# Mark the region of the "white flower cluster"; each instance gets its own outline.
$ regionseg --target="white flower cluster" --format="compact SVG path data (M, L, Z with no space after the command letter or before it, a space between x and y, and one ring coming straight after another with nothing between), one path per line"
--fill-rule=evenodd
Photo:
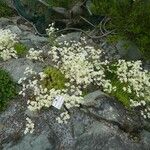
M11 58L17 58L17 54L14 48L14 44L17 42L16 39L16 34L14 34L8 29L0 29L0 57L5 61Z
M34 48L30 48L27 55L26 54L26 58L30 59L31 60L36 60L43 61L43 57L40 55L44 52L41 50L35 50Z
M71 87L69 83L66 83L66 88L67 86L71 88L59 90L57 90L53 88L49 90L48 89L43 87L41 81L45 79L48 76L43 72L37 73L32 70L33 69L27 68L26 69L24 73L27 77L25 77L21 78L18 82L20 84L22 84L22 90L18 93L24 97L27 96L28 100L27 102L28 106L28 109L31 111L36 111L41 109L44 107L51 107L54 101L57 96L60 96L64 98L64 104L67 108L68 109L72 107L79 107L79 104L81 104L83 100L82 93L80 90L75 88L75 86L71 86ZM61 122L61 118L62 118L62 122L66 123L68 118L70 118L68 113L64 112L66 113L62 113L59 119L57 117L57 121ZM28 79L28 75L31 74L32 76L32 77ZM30 130L25 130L25 132L29 131ZM28 124L27 126L29 126Z
M143 118L148 119L150 119L150 107L147 105L146 104L145 100L137 101L130 99L131 105L131 107L141 107L145 108L140 110L139 108L139 110L140 112L143 117Z
M103 62L101 60L101 55L102 51L100 49L96 49L92 46L87 46L87 43L82 44L81 42L73 42L69 43L65 42L64 43L60 43L60 45L56 47L56 46L52 47L50 51L49 50L49 54L53 56L53 60L55 63L57 68L58 68L64 73L66 78L70 80L71 85L75 85L80 92L90 84L95 84L103 88L104 91L108 93L117 92L117 91L119 87L114 86L112 83L111 79L105 75L106 71L113 72L117 78L117 80L124 84L123 91L135 96L136 100L140 105L143 98L147 105L149 105L150 99L150 75L148 71L142 69L142 65L141 61L132 61L118 60L118 62L112 64L112 63L107 61L107 60ZM148 110L146 107L147 116L149 116ZM112 65L116 68L111 68L108 66L113 66Z
M57 37L55 33L58 29L56 28L54 28L54 23L53 23L51 24L50 24L48 29L46 29L47 34L49 37L49 43L53 44L53 42L55 42L56 37Z
M84 88L86 88L89 84L94 83L95 83L100 86L101 85L105 82L104 76L105 78L104 69L101 64L101 56L102 50L100 49L96 49L92 46L87 46L87 45L84 41L84 44L80 43L82 42L76 42L72 41L71 43L65 42L60 44L58 47L54 46L50 49L49 54L52 55L54 61L56 65L55 67L59 68L65 75L66 78L69 79L72 84L76 84L77 87L79 87L79 89Z
M145 118L149 118L150 114L150 110L149 106L150 100L150 75L148 71L142 69L140 61L131 61L120 60L114 63L110 62L106 60L102 61L102 50L94 47L95 46L88 46L85 40L83 38L81 42L76 42L72 41L68 43L69 42L60 43L56 46L51 47L50 51L47 53L51 56L56 68L60 70L62 74L64 74L67 81L65 84L65 89L58 90L53 88L49 89L43 86L42 81L49 77L43 72L37 73L28 67L25 71L25 77L20 79L18 83L22 84L22 89L20 92L20 94L27 97L28 101L27 102L29 111L35 111L39 110L44 107L48 107L53 106L54 101L56 100L58 96L63 97L65 109L69 109L73 107L79 107L83 102L83 95L84 91L90 85L96 85L104 91L108 93L117 92L118 88L117 85L113 85L113 80L107 74L108 72L113 74L118 82L119 82L123 85L122 90L132 96L128 99L131 103L131 107L145 106L141 111L141 115ZM34 49L30 49L29 54L27 58L34 60L43 61L42 55L42 51L35 51ZM60 123L67 123L67 121L70 117L69 113L65 110L65 112L63 112L55 119ZM55 30L52 25L49 30L49 35L50 37ZM33 74L31 78L26 77L31 74Z
M128 91L126 92L131 93L133 89L133 92L135 92L137 97L145 97L145 90L149 90L150 88L150 75L147 70L143 70L142 67L142 62L140 61L131 61L119 60L117 65L117 69L116 73L121 83L127 83L128 85L129 86L125 89L124 87L124 91Z
M33 133L34 129L34 124L31 119L27 117L26 120L27 121L26 126L24 133L25 134L29 133Z
M131 101L131 107L136 107L140 106L143 107L144 105L144 110L141 110L141 115L145 118L150 118L150 110L149 106L150 102L150 74L147 70L143 70L141 61L132 61L118 60L118 61L115 66L117 67L116 71L113 70L117 76L117 80L118 80L123 84L124 84L123 90L131 96L130 103ZM135 100L132 99L133 95Z
M58 116L56 119L58 122L59 123L61 124L64 123L66 124L68 119L70 119L70 114L69 116L68 111L61 113L59 118Z

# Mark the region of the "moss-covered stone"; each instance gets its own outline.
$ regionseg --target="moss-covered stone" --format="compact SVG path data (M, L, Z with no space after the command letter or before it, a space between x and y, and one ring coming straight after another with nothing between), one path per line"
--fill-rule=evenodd
M16 95L17 94L16 85L13 81L9 74L4 70L0 69L0 111L4 109L10 100L14 98Z
M100 0L102 1L96 0L92 0L93 4L92 2L91 11L95 14L96 14L109 17L112 20L107 24L107 28L111 30L115 29L117 33L117 35L115 35L115 39L118 36L126 40L129 40L135 43L142 53L144 58L149 60L150 58L150 32L150 0L140 0L136 1L130 0L123 0L119 1L113 0Z
M50 89L54 88L55 89L63 89L65 88L65 84L67 80L66 81L65 75L61 73L61 71L53 67L47 67L46 69L45 67L44 73L46 74L46 78L42 81L42 84L45 88Z
M26 55L28 51L28 49L24 44L20 43L16 43L14 46L15 51L16 49L17 55L21 57Z
M14 14L14 10L12 10L8 5L7 7L7 3L6 5L3 1L0 1L0 17L7 17L15 15Z

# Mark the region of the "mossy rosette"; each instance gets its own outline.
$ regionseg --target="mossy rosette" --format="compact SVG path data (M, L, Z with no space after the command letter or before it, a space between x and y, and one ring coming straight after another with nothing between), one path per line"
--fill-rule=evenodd
M14 12L11 8L7 6L7 5L4 1L0 1L0 17L8 17L13 16Z
M18 56L22 57L26 55L28 51L28 49L24 44L20 43L16 43L14 46L15 51L16 51Z
M4 110L4 109L7 105L9 101L13 99L17 94L17 85L13 80L9 74L9 73L4 70L0 69L0 111Z
M50 90L50 89L55 88L53 89L59 90L60 88L60 90L65 88L65 84L67 81L67 79L66 79L64 74L60 73L62 72L56 68L49 66L50 67L46 67L44 70L44 74L46 74L46 76L44 80L42 80L42 85L46 88Z
M97 15L105 16L111 18L111 22L107 23L106 27L109 31L114 29L117 34L113 35L111 35L111 41L113 38L113 41L120 39L129 40L135 44L137 45L137 46L140 50L142 54L144 59L149 60L150 60L150 50L149 52L150 44L150 0L144 0L146 1L141 0L135 1L124 0L120 1L108 0L100 0L102 1L96 0L92 0L91 9L92 12ZM128 12L128 15L125 13Z

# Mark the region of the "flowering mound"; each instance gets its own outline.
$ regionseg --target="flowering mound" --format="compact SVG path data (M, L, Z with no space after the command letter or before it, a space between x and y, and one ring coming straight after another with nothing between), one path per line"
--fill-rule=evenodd
M20 79L19 83L23 83L23 88L20 94L27 96L28 100L28 106L29 110L34 111L40 110L44 107L48 107L53 106L59 109L62 107L63 112L56 120L60 123L67 123L67 121L70 117L68 110L73 107L79 107L84 101L84 91L86 91L90 85L94 85L98 88L109 94L114 96L126 106L129 107L140 107L139 111L144 118L149 118L150 116L149 102L150 98L150 73L147 71L142 69L141 65L142 65L141 61L129 61L121 60L114 62L102 61L102 50L95 48L92 46L88 46L84 39L82 39L82 42L74 42L57 44L57 46L53 46L48 53L53 60L55 69L49 68L42 72L37 73L27 68L25 75L32 74L32 78L29 79L27 78ZM56 100L58 100L61 106L57 107ZM60 86L59 81L60 77L62 82ZM49 84L49 86L45 85Z
M4 109L7 105L7 104L10 100L16 96L17 92L16 84L14 83L11 77L8 72L7 72L4 70L0 69L0 111Z
M105 60L103 58L104 51L94 46L89 46L83 37L80 42L73 41L61 43L53 42L54 44L46 54L41 50L36 50L32 48L28 51L26 58L35 61L33 62L40 61L41 63L45 63L45 60L51 59L53 62L53 66L49 67L49 65L41 72L38 73L27 67L24 73L27 76L22 78L17 82L22 85L22 89L19 94L26 98L29 110L35 112L40 110L45 107L49 108L52 106L63 111L56 119L59 123L67 123L67 120L70 118L69 109L73 107L80 107L84 102L85 90L87 94L92 90L88 87L93 87L92 91L99 89L115 97L120 101L127 107L133 108L138 107L141 114L145 119L150 118L150 72L142 68L142 61L132 61L118 60L113 62ZM12 34L11 35L9 30L0 30L2 34L0 45L0 56L5 60L6 60L12 57L16 58L16 54L13 47L14 45L16 36ZM34 124L28 116L27 121L25 133L30 132L31 134L34 130ZM47 31L51 39L55 37L54 32L55 30L52 25ZM6 56L6 50L9 53Z
M16 39L16 34L13 34L10 30L4 29L6 30L0 29L0 58L1 58L5 61L11 58L17 58L17 54L15 53L17 53L14 48L15 43L17 42Z

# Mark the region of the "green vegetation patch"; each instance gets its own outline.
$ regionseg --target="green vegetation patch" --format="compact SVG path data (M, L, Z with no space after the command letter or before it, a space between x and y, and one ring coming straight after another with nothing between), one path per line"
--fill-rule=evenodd
M26 55L28 51L28 49L24 44L20 43L16 43L14 46L15 51L16 51L18 56L22 56L21 57Z
M110 24L106 28L112 29L116 29L116 33L117 32L119 37L121 36L123 39L130 40L136 44L139 48L143 55L146 59L150 59L150 33L150 0L139 0L135 1L131 0L119 0L121 1L115 0L92 0L91 11L95 14L106 16L110 18L111 18ZM115 37L116 39L116 34Z
M11 8L6 5L8 4L3 3L5 2L0 1L0 17L6 17L13 16L14 12Z
M46 78L42 81L42 85L48 89L52 89L53 88L57 90L58 89L63 89L65 88L65 84L67 80L66 81L65 75L61 73L61 71L56 68L52 67L47 67L46 69L45 67L44 73L46 74Z
M10 100L14 98L16 95L17 94L16 85L13 81L9 74L10 73L8 73L4 70L0 69L0 111L4 109Z

